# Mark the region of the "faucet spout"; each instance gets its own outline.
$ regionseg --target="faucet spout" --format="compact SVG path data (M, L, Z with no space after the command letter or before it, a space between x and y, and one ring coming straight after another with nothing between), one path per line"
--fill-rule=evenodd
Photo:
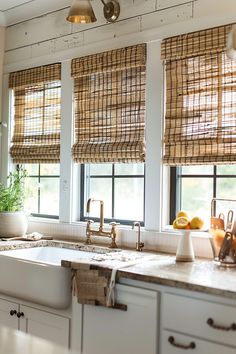
M99 231L103 232L104 222L104 202L101 200L96 200L92 198L88 199L87 203L86 212L89 213L90 213L91 205L92 202L99 202L100 204L100 222Z
M86 212L89 213L90 213L91 203L91 202L95 201L91 198L89 199L88 199L86 208Z

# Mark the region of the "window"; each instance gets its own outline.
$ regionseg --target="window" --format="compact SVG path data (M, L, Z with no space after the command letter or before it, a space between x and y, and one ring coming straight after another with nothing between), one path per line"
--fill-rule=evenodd
M85 210L86 203L89 198L104 200L106 221L116 220L126 224L136 220L144 222L144 176L145 146L146 78L146 44L141 44L134 46L128 47L75 59L72 62L72 76L74 80L74 136L75 140L72 150L73 159L76 163L85 164L83 168L83 180L81 192L82 198L82 220L86 219ZM99 203L92 203L91 217L99 218Z
M205 221L209 223L209 221L211 210L211 202L212 198L234 199L236 194L236 166L232 165L204 166L198 165L200 166L188 166L175 168L171 168L171 182L172 186L171 191L171 218L170 222L172 223L177 211L182 209L186 210L195 215L201 216ZM235 209L235 203L217 202L215 211L216 215L230 209Z
M236 63L228 58L225 52L225 46L231 26L222 26L220 27L165 39L162 44L162 57L165 63L166 83L166 100L164 146L164 153L163 160L165 164L172 166L222 164L228 164L235 163L236 157L236 122L235 118L236 110L236 97L235 93L236 73Z
M236 162L236 122L235 118L236 110L236 101L235 88L236 78L236 63L227 57L225 48L228 34L232 26L227 25L165 39L162 43L162 59L164 60L166 89L165 126L163 153L163 161L167 165L176 167L171 167L171 224L175 216L177 210L184 209L203 218L208 224L211 211L211 198L217 198L231 199L236 189L235 168L232 164ZM226 203L217 203L215 213L234 207Z
M61 64L52 64L45 66L11 73L9 79L9 86L13 91L13 96L14 100L12 109L14 120L14 130L10 152L13 162L18 164L33 163L59 163L60 159L60 141L61 119Z
M27 214L31 214L33 216L38 216L52 218L59 218L59 164L28 164L24 166L28 173L26 180L25 187L25 210Z
M83 172L84 180L82 184L82 193L83 198L82 207L83 205L81 219L83 220L87 218L85 214L87 200L91 198L104 201L105 217L106 221L108 222L113 220L128 224L137 220L143 223L144 221L144 164L88 164L83 166ZM99 203L92 203L90 217L96 220L99 216Z
M19 164L24 164L28 174L26 181L26 188L25 211L29 214L36 216L51 217L58 218L59 212L59 173L60 151L61 113L61 63L48 65L34 68L11 73L9 79L9 88L12 89L13 99L12 114L14 129L10 150L10 154L14 163Z

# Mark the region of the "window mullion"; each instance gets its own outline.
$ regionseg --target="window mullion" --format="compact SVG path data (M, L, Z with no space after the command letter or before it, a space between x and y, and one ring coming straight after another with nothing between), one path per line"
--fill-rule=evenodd
M113 163L112 168L112 218L116 217L115 216L114 214L115 208L115 166Z
M163 110L162 112L163 104L163 65L161 59L161 51L160 42L150 42L147 46L147 75L146 110L146 138L146 160L145 189L145 228L147 229L161 231L161 210L163 210L162 195L162 188L164 184L166 187L166 179L163 181L162 160L162 124Z
M41 184L40 186L41 181L40 172L41 172L40 163L38 166L38 214L40 214L41 210L41 199L40 201L41 195Z
M72 138L73 112L72 114L72 101L71 97L73 96L73 81L71 78L71 70L70 61L62 62L61 71L61 123L60 156L60 199L59 218L61 222L72 222L72 197L73 193L72 191L73 187L72 180L72 160L71 156ZM77 193L80 193L79 189Z

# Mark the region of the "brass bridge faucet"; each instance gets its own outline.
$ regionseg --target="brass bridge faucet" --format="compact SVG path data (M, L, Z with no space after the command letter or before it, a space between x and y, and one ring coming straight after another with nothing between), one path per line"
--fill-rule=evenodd
M95 236L106 237L111 238L111 243L109 247L112 248L117 248L116 240L117 232L116 226L119 224L115 222L110 223L111 227L111 231L105 231L103 230L104 224L104 202L101 200L95 200L91 198L87 201L87 206L86 210L88 214L90 211L90 207L92 202L99 202L100 204L100 223L98 231L94 229L90 226L92 225L94 221L92 220L87 220L86 233L86 244L91 244L91 236Z
M138 228L138 239L136 243L136 251L140 252L142 251L144 247L144 243L142 242L141 241L141 234L140 227L141 229L140 222L134 222L132 226L133 231L136 225Z

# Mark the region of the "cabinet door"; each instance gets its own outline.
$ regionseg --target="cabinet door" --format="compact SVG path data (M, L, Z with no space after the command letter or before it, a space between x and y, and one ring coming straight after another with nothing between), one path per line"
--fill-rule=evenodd
M17 330L18 328L18 322L19 322L17 317L16 314L18 312L19 306L17 303L11 302L4 300L0 299L0 326L4 326Z
M110 309L103 307L97 307L88 305L84 305L83 322L82 354L129 354L133 353L138 354L157 354L157 327L158 309L157 292L121 285L117 285L117 302L128 306L127 312L119 310Z
M182 335L178 333L167 331L163 331L161 338L161 354L184 354L187 352L191 352L194 354L235 354L236 349L221 345L216 344L203 340L194 337ZM194 345L194 348L188 348L192 345Z
M42 338L56 343L56 344L64 346L68 348L69 346L69 319L54 314L29 307L21 305L20 307L20 311L22 315L20 319L20 329L25 332L35 336L41 337Z

